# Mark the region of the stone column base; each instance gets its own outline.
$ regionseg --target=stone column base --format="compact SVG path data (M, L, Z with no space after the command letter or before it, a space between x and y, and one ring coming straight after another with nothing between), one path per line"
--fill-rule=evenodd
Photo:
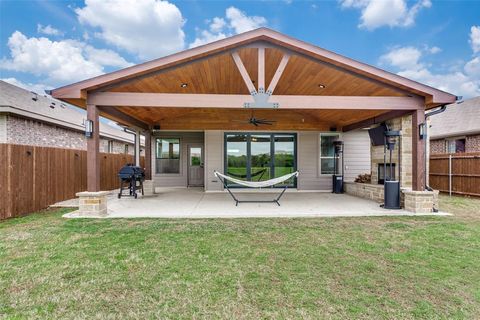
M146 180L143 182L144 194L146 196L153 196L155 193L155 189L154 185L153 180Z
M404 196L405 206L405 210L410 211L416 213L430 213L435 212L438 208L438 196L439 192L437 190L431 191L421 191L403 190Z
M107 215L107 195L111 192L105 191L100 191L98 192L80 192L75 195L79 197L79 209L77 213L80 216L92 217L105 216Z

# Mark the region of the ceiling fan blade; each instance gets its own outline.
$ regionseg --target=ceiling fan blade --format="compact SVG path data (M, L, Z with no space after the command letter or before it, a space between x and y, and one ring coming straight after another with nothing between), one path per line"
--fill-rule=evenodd
M255 122L262 124L272 124L276 122L277 121L271 120L258 120Z

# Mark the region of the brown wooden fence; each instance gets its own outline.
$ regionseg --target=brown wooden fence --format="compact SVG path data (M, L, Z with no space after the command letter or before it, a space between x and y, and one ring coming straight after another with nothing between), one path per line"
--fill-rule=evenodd
M23 215L45 208L57 202L73 198L77 192L86 190L86 151L80 150L6 144L0 144L0 220ZM127 163L133 162L133 156L121 154L109 154L101 153L101 190L112 190L119 187L119 181L117 177L118 170ZM144 157L140 161L144 166Z
M449 192L450 188L453 194L480 196L480 153L464 153L462 154L451 154L431 155L430 160L430 174L429 183L432 188L445 192ZM451 166L451 171L448 170Z

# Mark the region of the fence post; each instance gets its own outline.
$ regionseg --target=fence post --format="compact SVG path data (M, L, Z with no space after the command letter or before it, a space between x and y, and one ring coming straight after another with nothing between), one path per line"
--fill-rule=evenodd
M448 172L449 180L449 195L451 198L452 192L452 156L453 155L449 154L449 160L448 164L449 164Z

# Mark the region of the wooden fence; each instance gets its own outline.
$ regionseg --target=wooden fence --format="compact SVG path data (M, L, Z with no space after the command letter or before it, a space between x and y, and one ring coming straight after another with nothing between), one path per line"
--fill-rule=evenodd
M0 220L23 215L45 208L57 202L73 198L77 192L86 191L86 151L81 150L6 144L0 144ZM101 153L101 190L112 190L119 187L119 181L117 175L120 168L127 163L134 162L133 155ZM144 166L144 157L140 161Z
M463 153L461 154L451 154L431 155L430 160L430 172L429 185L433 188L441 191L442 192L448 192L450 191L455 194L478 196L480 196L480 153Z

